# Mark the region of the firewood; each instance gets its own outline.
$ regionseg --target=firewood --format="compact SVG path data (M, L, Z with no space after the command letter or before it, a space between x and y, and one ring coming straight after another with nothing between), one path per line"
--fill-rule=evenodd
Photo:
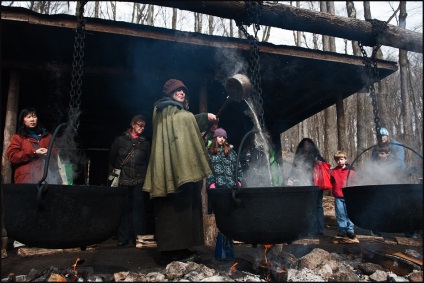
M23 257L40 256L50 255L55 254L67 253L80 252L81 250L80 248L60 249L50 249L31 247L20 247L18 250L17 254ZM93 250L97 249L97 245L87 246L86 250Z
M292 244L305 245L315 245L319 244L320 240L321 239L315 238L302 238L304 239L299 239L292 242Z
M422 267L423 265L423 261L420 259L406 254L402 252L394 251L396 250L391 250L390 248L386 247L382 249L384 253L392 255L397 256L410 261Z
M418 239L409 238L403 237L395 237L396 241L399 245L404 245L411 246L422 247L423 245L422 240Z
M138 235L137 237L137 241L143 242L144 241L154 241L154 235Z
M157 247L157 243L155 242L149 243L141 242L137 242L136 244L136 248L155 248Z
M330 238L330 242L334 244L344 244L355 243L353 244L359 243L359 239L357 238L351 239L346 237L342 237L337 236Z

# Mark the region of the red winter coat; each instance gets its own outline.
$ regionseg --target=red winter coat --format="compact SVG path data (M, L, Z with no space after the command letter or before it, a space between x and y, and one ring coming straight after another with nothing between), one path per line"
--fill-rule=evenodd
M338 197L343 198L344 196L342 190L342 188L346 186L346 181L348 174L350 166L350 165L347 164L345 168L340 167L342 166L337 166L333 169L331 173L332 193L333 197ZM352 186L355 178L355 172L352 168L349 174L349 186Z
M43 176L44 172L44 157L42 158L35 153L36 148L30 143L32 142L40 148L48 148L52 136L48 133L46 133L41 137L40 141L32 137L25 137L15 133L11 138L9 146L6 153L8 158L14 167L15 168L14 177L14 183L38 183ZM57 158L57 152L52 150L52 155L50 158L49 164L53 164L52 160Z

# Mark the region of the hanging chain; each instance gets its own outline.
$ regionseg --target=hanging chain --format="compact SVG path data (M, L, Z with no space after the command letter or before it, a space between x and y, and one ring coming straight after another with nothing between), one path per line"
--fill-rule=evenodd
M235 23L249 41L250 49L249 74L250 79L253 83L253 89L251 93L251 97L255 107L255 109L259 112L257 113L260 127L264 129L265 125L263 115L264 117L263 103L261 83L261 79L259 59L259 48L257 44L257 34L260 29L259 20L262 10L262 1L246 1L246 7L247 23L241 22L237 22ZM250 35L247 31L243 25L251 26L249 25L254 22L253 28L254 36Z
M84 44L85 34L85 22L83 14L84 14L84 6L89 1L80 1L79 11L77 16L78 24L75 31L75 36L73 56L72 71L71 89L70 93L69 110L69 115L68 119L70 124L73 128L78 129L79 125L79 120L81 100L82 88L83 64L84 50L85 42Z
M376 20L370 20L372 27L372 31L375 47L374 45L371 57L368 57L366 52L361 41L358 41L358 45L361 51L366 69L366 72L368 80L367 83L369 92L371 97L376 131L377 139L378 143L381 143L382 137L380 132L381 126L380 122L378 105L375 90L374 84L379 81L379 73L376 59L376 55L381 45L377 44L375 40L382 31L388 26L383 22Z

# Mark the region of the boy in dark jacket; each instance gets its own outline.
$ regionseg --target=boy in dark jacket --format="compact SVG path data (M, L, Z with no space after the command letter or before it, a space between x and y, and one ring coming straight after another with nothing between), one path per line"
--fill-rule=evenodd
M337 151L334 155L334 159L338 165L331 171L332 194L335 199L335 212L336 218L338 225L338 232L337 236L343 237L347 237L351 239L357 238L354 232L354 224L350 220L347 213L346 206L342 189L346 185L346 181L349 173L349 178L351 178L355 173L347 162L346 152L342 151Z

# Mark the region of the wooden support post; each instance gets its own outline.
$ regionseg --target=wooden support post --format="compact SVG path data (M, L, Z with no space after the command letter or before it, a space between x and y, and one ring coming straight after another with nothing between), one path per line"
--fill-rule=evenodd
M214 214L208 214L208 198L206 188L206 180L204 180L203 183L201 195L202 197L202 207L203 219L204 241L204 245L209 247L215 245L215 240L218 232L216 227ZM206 81L203 81L200 87L199 94L199 112L204 113L202 112L207 112L207 88Z
M6 156L6 152L9 145L11 137L16 131L17 124L18 106L20 87L20 73L17 71L11 71L7 103L6 108L4 135L2 158L2 183L11 183L12 179L12 171L10 163Z
M10 82L9 87L8 98L6 108L6 113L3 144L1 174L1 183L11 183L12 176L12 172L10 162L6 156L6 152L8 147L10 143L10 139L13 134L16 130L19 93L20 74L16 71L12 71L10 75ZM8 240L7 232L5 228L4 221L3 189L1 191L1 248L2 258L7 257L7 253L6 249Z

